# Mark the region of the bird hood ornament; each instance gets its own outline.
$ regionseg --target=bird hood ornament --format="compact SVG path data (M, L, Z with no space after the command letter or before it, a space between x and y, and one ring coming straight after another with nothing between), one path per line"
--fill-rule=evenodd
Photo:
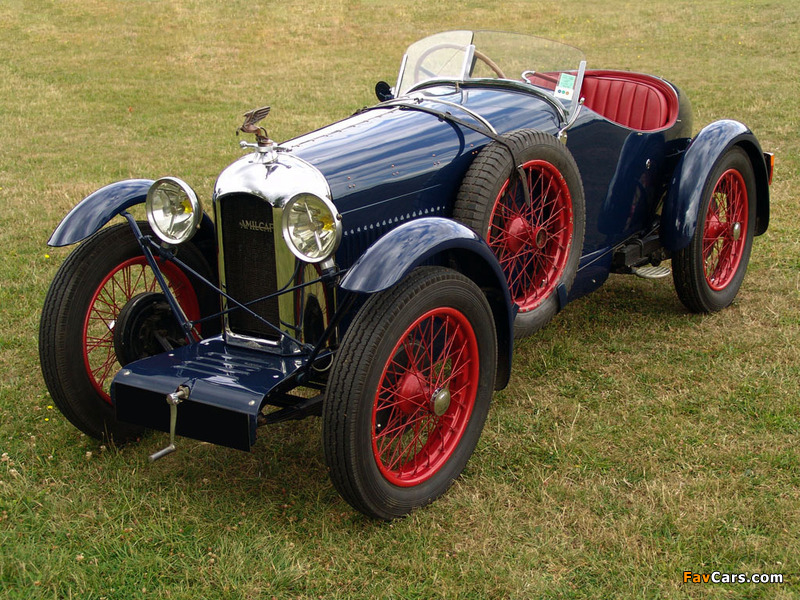
M254 109L244 114L244 121L241 127L237 129L236 133L242 132L255 134L257 142L259 146L268 146L274 143L270 140L266 129L258 124L261 121L269 114L270 110L269 106L259 108Z

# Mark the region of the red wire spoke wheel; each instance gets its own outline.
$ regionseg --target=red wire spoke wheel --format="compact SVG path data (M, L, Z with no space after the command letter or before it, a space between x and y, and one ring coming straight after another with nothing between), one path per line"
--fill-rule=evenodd
M153 292L159 289L157 281L144 256L140 256L126 260L110 271L96 289L89 303L83 326L83 353L84 365L91 381L97 392L106 402L111 403L109 392L110 383L120 366L114 349L114 331L121 309L136 295L143 292ZM187 275L173 263L160 261L159 266L171 290L190 321L194 321L200 318L199 301Z
M693 312L707 313L721 310L732 303L739 290L745 275L752 247L755 227L755 178L752 165L748 156L740 147L734 146L720 157L704 183L696 230L688 247L675 253L672 260L675 288L682 303Z
M569 292L576 274L582 249L585 226L585 202L583 188L578 168L568 149L552 135L532 130L519 130L487 145L477 156L468 170L460 187L452 216L485 239L497 258L506 277L511 297L518 308L515 324L515 337L524 337L537 331L549 322L560 308L559 289Z
M443 307L428 312L415 321L399 339L383 371L375 398L372 417L373 427L372 449L380 471L389 482L399 486L414 486L430 478L450 457L458 446L471 416L476 396L479 364L477 342L473 328L462 313L449 307Z
M331 478L339 493L356 509L374 518L389 519L399 518L442 495L464 468L477 443L487 415L495 381L497 358L497 339L492 311L481 289L474 282L454 270L441 267L420 267L396 285L369 298L347 329L331 369L323 407L323 444Z
M39 343L40 361L44 380L55 405L78 429L93 437L123 443L141 435L141 428L118 422L111 403L110 384L120 366L115 348L115 332L119 327L122 313L132 299L160 290L135 238L126 223L103 229L89 238L74 250L61 265L47 293L40 322ZM173 263L162 262L162 273L190 321L217 312L218 300L212 291ZM190 242L177 247L178 258L208 280L214 279L209 267L199 250ZM151 230L146 223L138 223L144 234L150 234ZM156 342L147 347L160 347Z
M533 160L522 165L530 197L525 197L523 184L518 177L505 183L493 206L486 238L490 246L499 260L507 279L512 299L518 305L520 312L527 312L536 308L553 292L565 269L572 238L572 199L565 179L554 165L542 160Z
M710 288L717 291L723 290L733 280L744 253L748 220L748 193L742 174L734 169L728 169L719 179L712 193L706 214L703 235L703 253L705 277Z

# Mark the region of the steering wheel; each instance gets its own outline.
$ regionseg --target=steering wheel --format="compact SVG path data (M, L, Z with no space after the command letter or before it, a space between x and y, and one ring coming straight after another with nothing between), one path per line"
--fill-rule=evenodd
M424 77L436 77L438 74L424 67L423 64L426 59L436 52L447 49L465 50L466 46L460 44L450 43L441 43L431 47L421 54L414 67L414 81L418 82ZM474 52L474 57L484 63L500 78L505 79L506 77L501 68L490 58L480 51L476 49Z
M529 83L533 85L538 85L533 82L537 79L550 82L558 86L558 79L553 75L548 73L538 72L531 70L527 70L522 73L521 78L523 81Z

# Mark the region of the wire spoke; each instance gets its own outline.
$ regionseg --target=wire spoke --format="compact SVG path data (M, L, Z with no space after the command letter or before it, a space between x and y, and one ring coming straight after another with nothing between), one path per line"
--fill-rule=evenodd
M556 168L546 161L534 160L523 165L529 194L528 198L522 198L518 177L514 177L499 194L491 216L487 241L495 254L506 277L512 297L522 311L534 310L555 289L566 266L572 234L572 213L571 198L565 181Z
M376 428L372 435L373 451L380 470L389 481L399 485L413 485L430 477L441 468L460 441L466 426L477 391L477 342L471 326L462 313L454 309L444 307L431 310L416 320L399 339L386 363L376 392L372 418ZM438 402L438 392L447 389L451 401L441 416L434 413L434 401Z

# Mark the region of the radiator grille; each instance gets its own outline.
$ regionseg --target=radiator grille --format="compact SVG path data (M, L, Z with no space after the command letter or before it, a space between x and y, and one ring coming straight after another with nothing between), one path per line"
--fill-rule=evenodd
M272 206L263 200L244 194L222 197L219 206L219 214L222 239L226 292L238 301L244 303L263 297L277 290L276 260L274 243ZM233 333L263 339L278 340L280 336L277 332L255 317L240 308L228 314L228 326ZM248 307L274 325L279 326L278 298L271 298Z

